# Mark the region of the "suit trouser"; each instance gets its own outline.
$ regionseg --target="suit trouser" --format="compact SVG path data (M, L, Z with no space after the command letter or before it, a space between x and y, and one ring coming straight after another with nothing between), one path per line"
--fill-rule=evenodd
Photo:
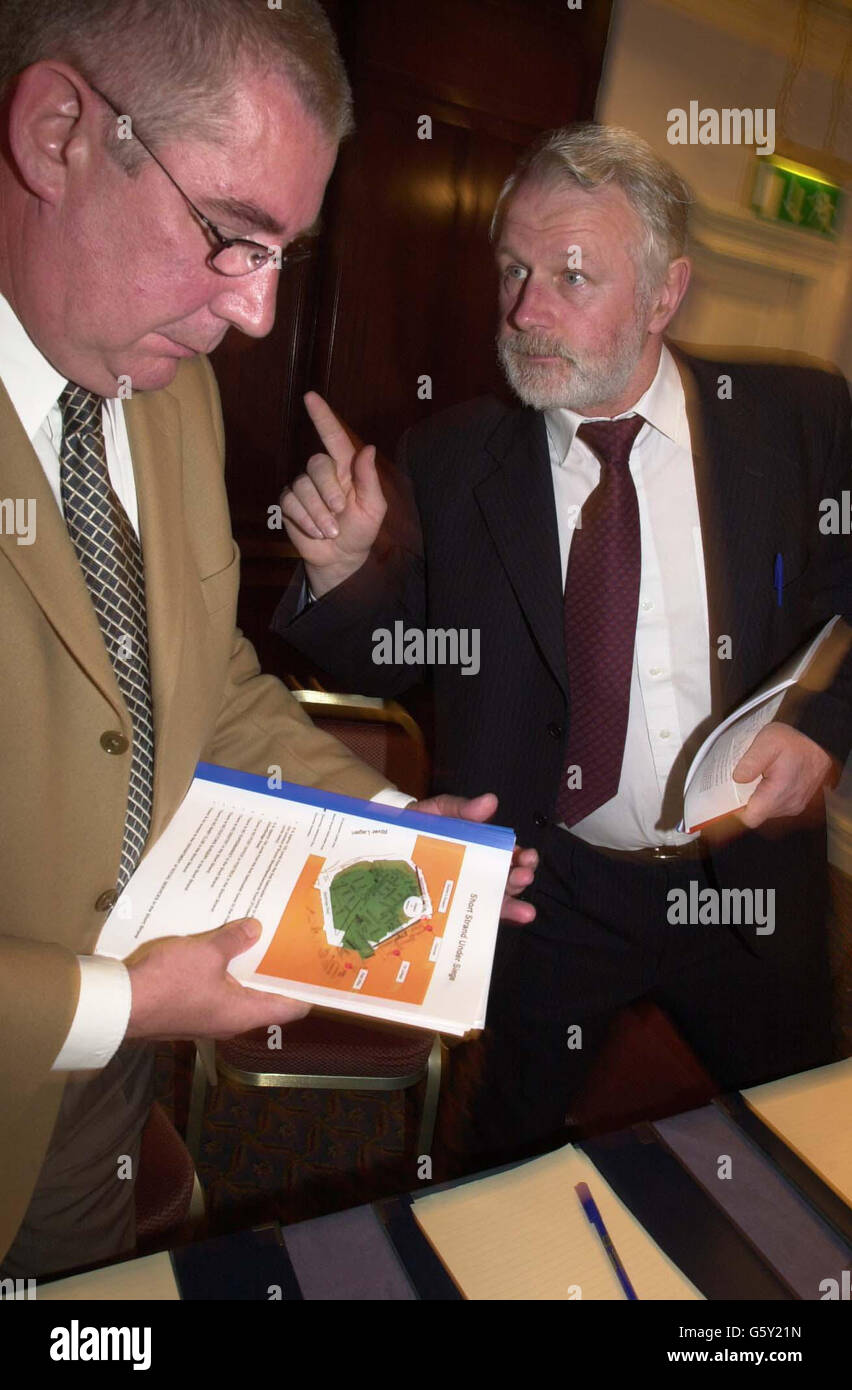
M485 1076L474 1105L470 1151L478 1168L565 1142L565 1114L605 1039L617 1009L633 1001L649 997L664 1009L722 1090L741 1088L831 1061L830 986L825 918L827 881L774 893L774 932L757 937L755 921L742 938L733 925L670 922L671 889L719 888L712 864L703 859L680 859L651 864L612 858L556 826L548 830L535 882L527 896L537 908L537 919L527 927L502 926L487 1017Z
M65 1088L51 1140L33 1195L14 1241L0 1268L3 1277L29 1278L105 1262L121 1255L132 1255L135 1245L134 1187L138 1169L142 1132L153 1102L155 1048L148 1042L123 1043L105 1068L96 1072L72 1073Z

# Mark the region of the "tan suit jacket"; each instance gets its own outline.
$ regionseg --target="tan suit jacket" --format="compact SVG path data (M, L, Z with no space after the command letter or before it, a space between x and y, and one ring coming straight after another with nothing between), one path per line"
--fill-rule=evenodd
M3 916L0 939L0 1259L11 1243L33 1190L62 1093L63 1076L49 1071L74 1017L80 980L75 954L91 953L105 919L97 898L116 883L128 790L130 755L106 752L99 740L110 730L131 736L131 726L81 570L44 472L5 391L0 384L0 499L36 499L36 540L22 546L13 534L0 534L0 629L3 651L0 700ZM240 560L232 538L223 476L224 448L218 393L206 359L184 362L171 387L137 395L124 403L137 489L146 578L155 739L154 820L148 845L155 841L183 799L199 758L258 773L280 764L284 779L363 797L373 796L387 781L312 724L279 680L260 674L254 650L235 627Z

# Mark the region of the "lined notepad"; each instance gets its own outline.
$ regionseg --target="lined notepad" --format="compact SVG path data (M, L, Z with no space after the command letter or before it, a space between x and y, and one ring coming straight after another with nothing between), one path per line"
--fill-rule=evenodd
M623 1300L625 1295L600 1240L586 1218L573 1186L586 1181L639 1300L696 1300L704 1297L654 1242L586 1156L569 1146L509 1171L417 1199L412 1206L416 1219L465 1297L476 1300Z
M744 1091L743 1096L752 1110L847 1203L852 1204L852 1057L843 1061Z

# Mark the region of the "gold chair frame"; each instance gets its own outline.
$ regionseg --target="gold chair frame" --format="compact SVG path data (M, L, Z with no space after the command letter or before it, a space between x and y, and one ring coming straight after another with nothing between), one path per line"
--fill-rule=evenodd
M194 1163L198 1167L202 1126L210 1089L216 1087L220 1079L246 1088L307 1089L351 1091L392 1091L409 1089L425 1078L426 1086L417 1139L419 1157L430 1155L436 1120L443 1065L443 1044L440 1035L435 1034L427 1063L415 1072L395 1077L380 1076L316 1075L295 1073L246 1071L235 1067L217 1058L215 1042L196 1041L196 1055L194 1063L186 1137L186 1143Z

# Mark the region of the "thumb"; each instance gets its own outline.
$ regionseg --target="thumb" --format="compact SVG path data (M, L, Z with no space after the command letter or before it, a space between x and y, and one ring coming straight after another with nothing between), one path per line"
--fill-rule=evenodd
M226 962L249 949L258 939L262 930L262 924L255 918L246 918L228 923L211 933L220 949Z
M459 798L450 798L456 803L454 809L444 813L475 822L486 822L495 814L498 804L498 799L495 794L488 792L469 799Z
M764 759L751 752L746 752L736 765L731 775L734 781L741 783L746 783L754 780L761 775L764 765Z
M359 450L352 461L352 482L358 503L366 509L374 512L385 509L385 499L381 488L376 461L376 446L368 445Z

